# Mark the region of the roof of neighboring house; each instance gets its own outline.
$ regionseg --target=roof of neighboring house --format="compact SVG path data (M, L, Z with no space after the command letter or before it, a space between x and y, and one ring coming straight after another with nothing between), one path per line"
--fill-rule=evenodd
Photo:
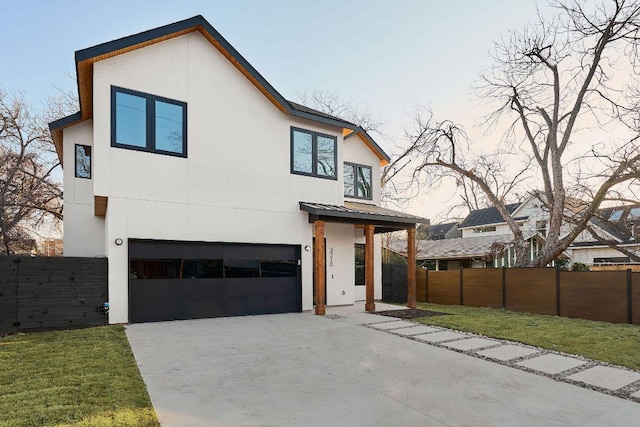
M498 210L494 207L493 207L471 211L469 214L460 225L459 228L475 227L483 225L503 223L505 222ZM522 201L517 203L510 204L504 205L510 215L517 210L522 204ZM528 217L519 217L513 219L518 220L526 219Z
M459 222L450 222L452 223L436 224L424 227L424 232L428 240L444 239L447 233L454 228L458 226Z
M597 214L589 222L608 234L620 244L627 245L633 245L638 244L640 240L640 236L632 234L631 227L633 224L637 228L640 223L640 216L636 217L631 213L637 213L640 208L640 204L618 206L610 207L599 210ZM570 245L573 247L578 247L599 246L604 244L596 239L589 241L575 242ZM618 219L612 220L612 213L619 212Z
M454 259L459 258L482 257L489 253L492 245L496 243L506 245L510 243L513 238L509 235L494 235L490 236L483 236L437 240L419 240L418 245L417 260L434 259ZM391 242L391 250L402 254L406 253L406 242L400 241Z
M293 116L343 128L343 134L349 133L358 134L365 143L379 157L381 165L389 164L390 158L361 127L342 119L288 101L269 84L239 53L213 27L203 16L199 15L187 19L81 50L75 52L76 76L80 106L79 112L52 122L49 126L60 162L63 163L62 142L62 129L91 118L93 114L93 63L192 32L198 31L276 106L280 110ZM351 131L346 133L344 129Z

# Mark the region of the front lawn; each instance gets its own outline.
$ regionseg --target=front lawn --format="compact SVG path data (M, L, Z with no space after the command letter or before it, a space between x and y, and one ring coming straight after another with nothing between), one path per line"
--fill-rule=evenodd
M42 426L159 426L158 421L133 356L122 326L108 326L78 330L30 333L0 338L0 427Z
M491 337L515 341L547 349L580 355L585 357L635 369L640 371L640 326L591 321L587 320L514 312L497 309L419 303L417 308L448 313L452 315L422 318L417 320L421 323L440 326L480 334Z

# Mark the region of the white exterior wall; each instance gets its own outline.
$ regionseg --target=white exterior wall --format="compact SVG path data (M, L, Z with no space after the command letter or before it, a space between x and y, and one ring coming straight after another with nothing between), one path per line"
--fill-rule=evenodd
M577 248L570 248L569 251L571 254L573 263L581 263L591 265L594 263L594 258L603 258L626 257L626 255L610 247L579 247Z
M94 216L94 205L93 190L95 173L92 169L91 179L75 178L75 144L93 146L92 121L90 120L63 130L63 157L65 161L65 166L63 179L64 197L63 211L65 228L63 237L64 247L64 256L73 256L94 257L106 255L104 241L105 235L104 231L105 225L104 219Z
M65 233L65 247L71 253L86 253L78 240L89 235L101 236L93 246L109 257L110 323L123 323L128 321L128 239L142 239L285 244L300 245L302 249L302 310L312 309L312 252L303 249L312 245L313 228L306 213L299 211L299 200L340 205L343 201L343 141L340 129L292 117L280 111L197 31L179 37L94 63L93 120L65 130L65 213L79 218ZM187 158L110 147L111 129L111 85L187 102ZM290 174L290 129L291 125L337 136L337 180L324 179ZM334 248L334 266L327 265L327 301L329 305L354 303L354 242L352 225L326 224L327 248ZM91 187L73 178L72 154L74 133L80 133L85 144L93 145L93 175ZM379 159L370 151L355 147L352 161L362 164L372 161L374 200L379 204ZM108 196L108 207L105 219L93 217L93 195ZM381 298L381 251L377 237L375 280L376 297ZM85 185L80 202L73 201L68 208L67 190L75 185ZM114 244L118 237L125 242L121 247ZM369 157L359 159L358 152Z

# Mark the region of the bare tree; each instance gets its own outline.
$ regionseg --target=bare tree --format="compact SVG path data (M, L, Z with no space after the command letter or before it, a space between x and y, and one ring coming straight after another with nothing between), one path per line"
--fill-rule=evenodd
M34 113L21 96L10 96L0 89L0 253L4 254L25 253L34 247L33 229L48 218L62 220L62 193L61 184L56 174L60 166L47 124L47 115Z
M368 108L361 108L356 105L353 100L346 99L334 92L329 91L313 90L314 91L297 93L297 96L301 104L319 111L348 121L362 128L369 133L374 133L383 136L382 129L384 122L372 115Z
M539 13L537 22L518 32L513 32L495 45L493 67L482 76L477 89L481 98L498 103L498 108L485 119L489 126L508 120L509 128L495 151L484 155L472 154L472 146L461 128L451 121L436 121L430 116L418 123L412 150L420 158L413 177L423 184L436 185L444 179L451 178L481 190L485 199L497 209L513 234L517 266L544 266L559 256L587 226L604 201L632 197L640 184L640 113L637 92L627 90L638 86L640 32L640 3L623 0L603 0L596 4L579 1L554 1L550 3L558 13L549 20ZM535 259L527 261L527 245L522 231L506 208L506 200L525 187L528 183L530 194L538 195L549 215L545 246ZM588 141L597 131L601 132L603 141ZM525 157L523 167L515 167L512 160ZM475 200L467 195L467 202L472 207Z

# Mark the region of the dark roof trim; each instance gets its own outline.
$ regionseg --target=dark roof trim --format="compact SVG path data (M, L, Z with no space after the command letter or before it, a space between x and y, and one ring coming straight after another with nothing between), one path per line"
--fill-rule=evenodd
M336 206L325 205L321 207L320 206L304 202L299 202L300 209L307 212L311 215L328 218L346 219L376 223L382 222L389 224L413 224L422 223L424 219L413 216L397 216L385 215L373 213L369 213L352 209L347 209Z
M65 117L59 119L49 123L49 129L54 130L59 128L63 128L75 123L81 120L82 115L83 114L79 111L75 113Z

